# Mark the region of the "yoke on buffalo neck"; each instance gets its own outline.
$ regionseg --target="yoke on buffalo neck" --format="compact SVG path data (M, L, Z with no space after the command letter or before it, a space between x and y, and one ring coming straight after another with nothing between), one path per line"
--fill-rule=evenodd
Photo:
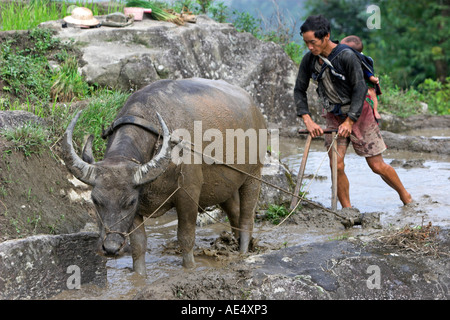
M136 144L136 140L140 137L132 134L130 135L126 133L114 138L110 147L106 152L105 159L120 158L130 160L138 164L142 164L145 160L145 157L144 153L148 150L143 145ZM131 115L125 115L115 120L106 130L103 127L101 136L104 140L111 136L123 126L128 125L143 129L149 133L156 137L156 143L154 146L154 152L158 151L158 143L161 133L150 122L143 118Z
M151 123L146 120L142 118L134 116L123 116L112 123L109 128L105 130L103 127L102 132L101 138L106 139L111 135L113 134L113 132L121 126L126 125L135 125L142 128L151 133L155 134L156 136L160 136L161 134L158 130L153 127Z

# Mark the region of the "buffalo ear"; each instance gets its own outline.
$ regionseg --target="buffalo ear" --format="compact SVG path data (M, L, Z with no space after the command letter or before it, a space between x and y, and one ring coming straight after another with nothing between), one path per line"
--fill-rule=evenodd
M94 136L92 135L88 135L90 136L85 137L84 148L83 146L82 156L82 160L90 164L94 164L95 162L95 158L94 160L92 148Z

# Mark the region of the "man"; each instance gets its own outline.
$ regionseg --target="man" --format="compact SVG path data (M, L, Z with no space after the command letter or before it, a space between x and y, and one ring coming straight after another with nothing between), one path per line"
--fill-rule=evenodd
M319 97L324 107L324 114L328 128L338 129L337 149L338 155L338 176L337 180L338 198L343 208L351 207L349 192L349 182L344 170L344 157L351 140L354 149L357 154L365 158L370 168L398 193L401 200L405 205L412 202L412 197L405 189L396 172L392 167L384 162L382 155L386 148L372 110L370 98L366 96L368 89L363 75L360 60L352 50L341 44L330 40L331 29L329 21L322 16L310 16L301 27L301 35L309 51L304 57L301 63L294 91L294 95L298 116L302 118L303 122L313 138L324 135L323 129L312 120L307 101L307 91L311 78L317 80ZM326 135L325 143L328 148L331 143L331 135ZM331 150L329 156L331 160Z

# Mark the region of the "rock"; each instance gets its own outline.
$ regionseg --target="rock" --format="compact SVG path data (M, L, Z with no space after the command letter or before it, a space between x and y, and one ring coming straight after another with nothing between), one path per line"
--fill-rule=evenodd
M385 142L389 149L406 150L414 152L420 152L444 154L450 154L450 139L442 139L430 138L415 136L406 136L386 131L382 131L382 135Z
M411 159L409 160L404 161L402 160L392 160L390 164L391 166L396 167L401 167L405 169L419 168L423 168L427 167L424 164L425 160L423 159Z
M0 243L0 299L43 299L48 298L64 290L75 289L78 280L74 278L79 275L79 285L94 284L100 286L104 286L106 282L106 259L96 254L96 246L99 238L97 233L80 233L76 234L51 236L47 235L34 236L19 240L12 240Z
M198 16L197 23L178 26L172 23L146 19L136 22L131 26L123 28L95 28L91 29L61 28L61 21L54 21L40 24L44 27L51 27L57 31L56 37L64 40L73 39L81 46L84 64L81 71L89 83L126 90L137 90L155 81L162 79L176 79L198 77L223 80L241 87L252 95L269 122L276 123L278 127L297 124L293 95L293 91L298 68L280 46L272 42L262 42L249 33L240 33L230 24L216 22L206 16Z
M423 129L430 128L450 128L450 115L443 115L439 116L429 115L414 115L407 118L402 118L407 130Z
M259 197L258 208L267 208L271 204L281 205L290 203L292 196L285 192L270 185L274 185L286 191L293 192L292 174L288 168L276 158L267 154L265 163L262 172L262 180L264 181L261 185L261 191Z
M45 121L41 118L29 112L24 111L20 110L16 110L14 111L0 111L0 130L6 129L5 130L18 128L23 126L28 123L39 124L44 125Z
M222 209L218 206L214 206L206 208L205 207L205 211L199 211L199 216L198 214L196 224L198 227L202 227L213 224L219 221L223 221L221 220L226 216Z

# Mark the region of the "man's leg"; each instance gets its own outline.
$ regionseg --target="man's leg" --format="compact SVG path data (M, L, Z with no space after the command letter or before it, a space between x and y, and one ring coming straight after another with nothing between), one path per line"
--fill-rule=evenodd
M394 168L384 162L382 155L381 154L376 156L366 158L367 163L374 173L380 175L383 180L399 194L401 200L405 205L413 201L411 196L404 187Z
M347 145L337 145L337 153L338 151L337 160L337 195L340 202L343 208L351 207L350 197L349 190L349 182L347 177L345 173L345 165L344 160L347 149ZM332 158L332 154L333 150L330 150L329 154L330 162L330 168L332 164L331 160Z

